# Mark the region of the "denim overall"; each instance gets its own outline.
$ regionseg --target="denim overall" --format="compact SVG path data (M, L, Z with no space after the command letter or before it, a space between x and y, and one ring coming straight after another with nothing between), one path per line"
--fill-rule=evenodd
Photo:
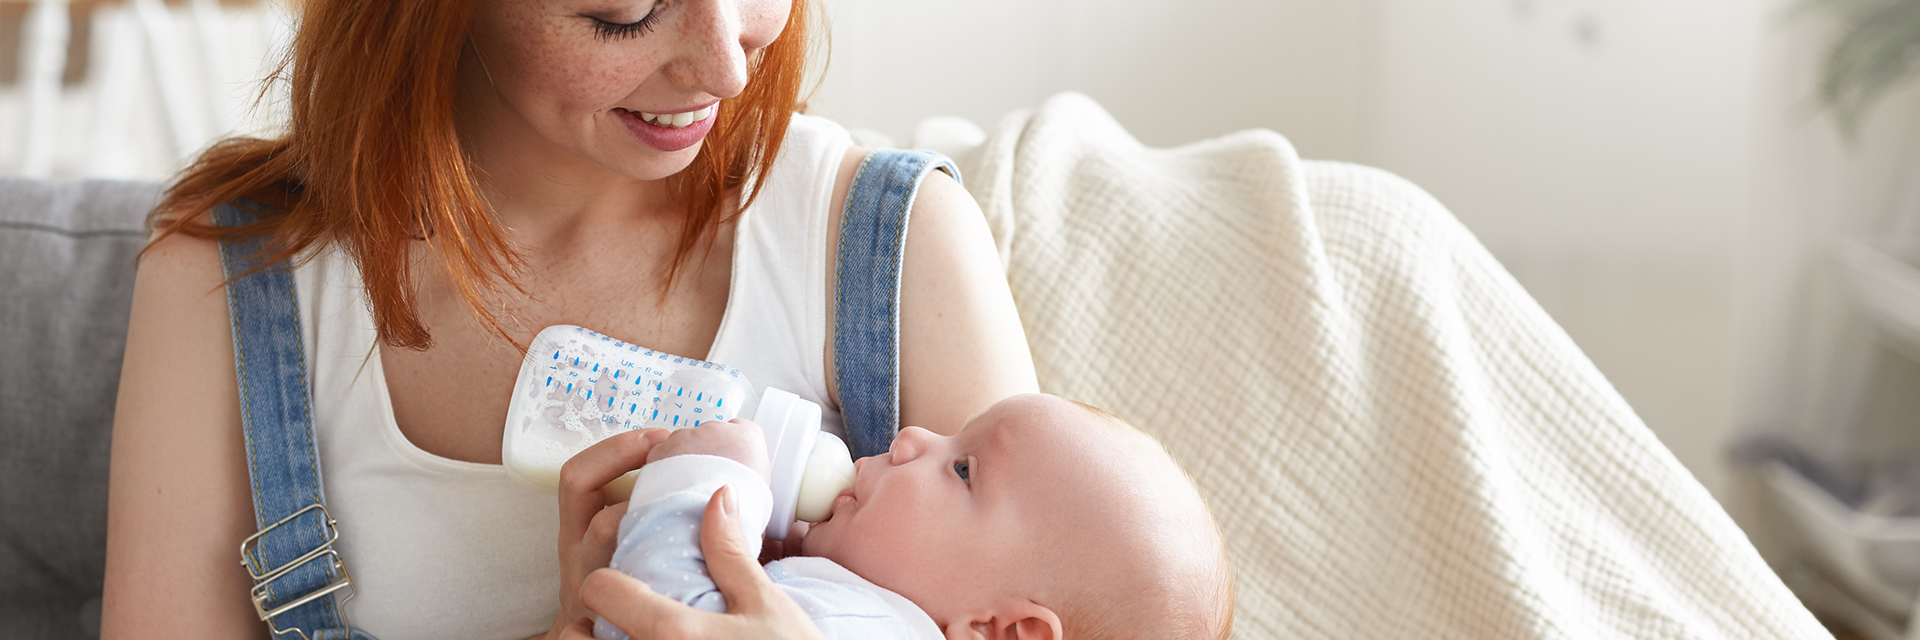
M264 237L220 245L226 278L247 459L258 532L241 544L242 561L256 583L251 594L257 613L276 637L286 633L309 640L373 640L372 636L349 627L342 606L354 593L345 563L333 546L340 533L325 506L317 449L312 431L310 389L291 267L286 262L262 267L254 260L268 240ZM862 457L887 451L899 427L899 289L909 214L920 182L933 170L944 170L958 180L958 169L945 157L922 150L875 150L862 163L848 192L840 231L835 293L835 363L842 410L854 456ZM212 211L217 226L238 226L258 220L257 211L227 203Z

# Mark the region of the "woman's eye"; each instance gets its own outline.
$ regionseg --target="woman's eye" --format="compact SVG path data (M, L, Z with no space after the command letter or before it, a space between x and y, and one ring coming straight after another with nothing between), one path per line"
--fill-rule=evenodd
M962 481L966 482L970 485L970 460L960 460L953 463L953 469L956 474Z
M596 16L580 14L592 21L596 37L604 41L608 41L641 35L653 29L666 3L662 0L651 5L646 15L633 22L614 22Z

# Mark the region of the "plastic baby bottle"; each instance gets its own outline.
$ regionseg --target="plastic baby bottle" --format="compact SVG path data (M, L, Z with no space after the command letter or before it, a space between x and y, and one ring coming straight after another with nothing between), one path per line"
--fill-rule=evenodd
M533 340L518 375L510 401L502 449L503 464L514 478L536 487L557 492L560 468L574 454L611 435L640 428L686 429L748 415L763 429L771 468L770 483L774 498L773 513L765 534L784 540L794 519L817 522L829 515L833 498L853 484L851 452L838 437L820 430L820 407L787 391L769 388L757 397L742 371L722 365L646 349L573 325L555 325L542 330ZM609 487L623 496L631 490L633 479L631 472Z

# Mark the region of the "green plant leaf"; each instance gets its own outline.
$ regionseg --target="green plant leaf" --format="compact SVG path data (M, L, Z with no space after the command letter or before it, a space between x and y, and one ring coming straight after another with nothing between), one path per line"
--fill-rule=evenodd
M1920 56L1920 0L1805 0L1801 6L1803 11L1817 11L1829 14L1839 25L1838 35L1827 52L1818 90L1820 101L1833 111L1843 131L1850 139L1857 134L1864 115L1891 89L1911 75Z

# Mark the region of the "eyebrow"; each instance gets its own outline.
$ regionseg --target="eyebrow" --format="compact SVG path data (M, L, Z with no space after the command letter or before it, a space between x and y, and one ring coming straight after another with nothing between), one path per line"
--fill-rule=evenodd
M995 432L982 440L977 447L969 452L974 458L975 462L970 468L970 478L976 483L981 479L982 466L993 466L980 463L989 455L997 461L1006 459L1011 446L1007 441L1007 429L996 429ZM982 488L986 485L975 484L976 489ZM991 485L997 487L997 482Z

